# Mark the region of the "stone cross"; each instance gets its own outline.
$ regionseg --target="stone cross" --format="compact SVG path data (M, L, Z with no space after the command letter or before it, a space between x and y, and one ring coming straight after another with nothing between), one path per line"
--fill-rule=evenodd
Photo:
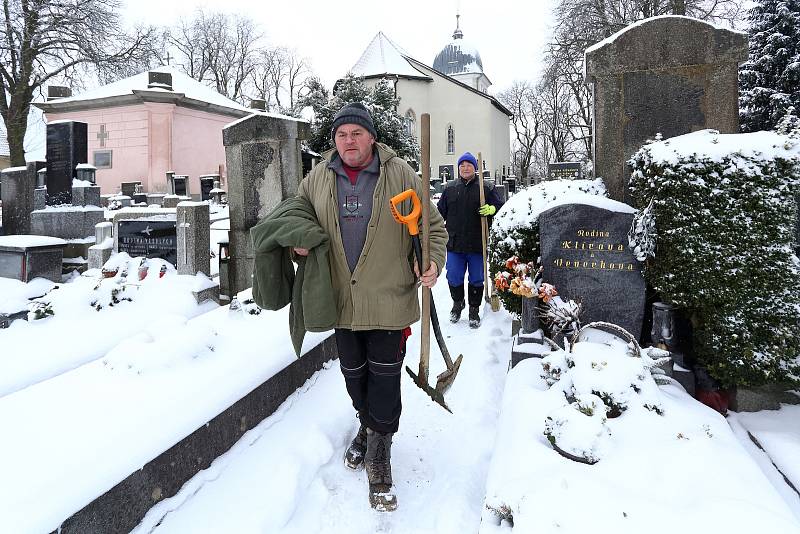
M101 123L100 127L100 131L96 134L97 139L101 140L100 141L100 146L102 147L106 147L105 140L108 139L109 135L106 129L106 125Z

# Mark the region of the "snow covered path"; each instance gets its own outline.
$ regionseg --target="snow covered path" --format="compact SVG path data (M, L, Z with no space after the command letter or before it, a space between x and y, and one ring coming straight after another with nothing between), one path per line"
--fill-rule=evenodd
M136 533L219 532L280 532L291 533L330 532L369 533L376 532L455 533L476 532L483 505L486 475L494 443L495 430L510 350L510 319L505 311L494 313L485 305L481 329L469 330L465 318L455 326L446 321L451 299L443 280L433 289L451 355L465 354L455 382L447 397L453 416L442 409L415 386L405 372L403 379L403 416L393 444L393 471L400 508L392 514L380 514L369 509L365 471L351 472L342 465L343 452L356 429L357 423L336 362L318 373L273 415L243 437L231 450L186 484L179 494L154 506ZM419 324L409 341L406 363L416 371L419 354ZM444 366L432 339L431 382Z

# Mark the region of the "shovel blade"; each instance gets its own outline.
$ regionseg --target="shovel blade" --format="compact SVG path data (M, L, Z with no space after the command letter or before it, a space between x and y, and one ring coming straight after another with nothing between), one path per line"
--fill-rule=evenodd
M406 365L406 370L416 385L421 389L435 402L451 413L452 412L446 403L443 392L433 388L423 381Z

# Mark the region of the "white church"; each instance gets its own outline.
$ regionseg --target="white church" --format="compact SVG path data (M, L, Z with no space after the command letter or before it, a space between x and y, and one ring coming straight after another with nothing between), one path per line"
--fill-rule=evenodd
M363 78L367 84L375 84L383 78L392 81L400 101L398 111L405 119L407 129L419 139L419 119L424 112L431 115L431 181L455 178L458 157L466 151L482 155L485 169L498 178L510 165L510 120L513 114L495 98L486 92L492 83L484 72L482 62L477 49L464 40L457 18L457 27L450 42L436 55L432 67L411 57L380 31L373 39L351 71L355 75Z

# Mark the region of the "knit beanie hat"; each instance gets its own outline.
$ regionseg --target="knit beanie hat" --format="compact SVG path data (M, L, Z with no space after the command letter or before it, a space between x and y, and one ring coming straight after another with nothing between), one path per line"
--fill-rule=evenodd
M331 137L334 139L337 129L344 124L355 124L363 127L375 138L377 138L377 133L374 126L372 118L369 112L363 104L356 102L345 104L338 112L334 118L331 131Z
M458 159L458 163L459 167L462 162L466 161L472 164L477 173L478 167L478 163L476 158L470 152L466 152Z

